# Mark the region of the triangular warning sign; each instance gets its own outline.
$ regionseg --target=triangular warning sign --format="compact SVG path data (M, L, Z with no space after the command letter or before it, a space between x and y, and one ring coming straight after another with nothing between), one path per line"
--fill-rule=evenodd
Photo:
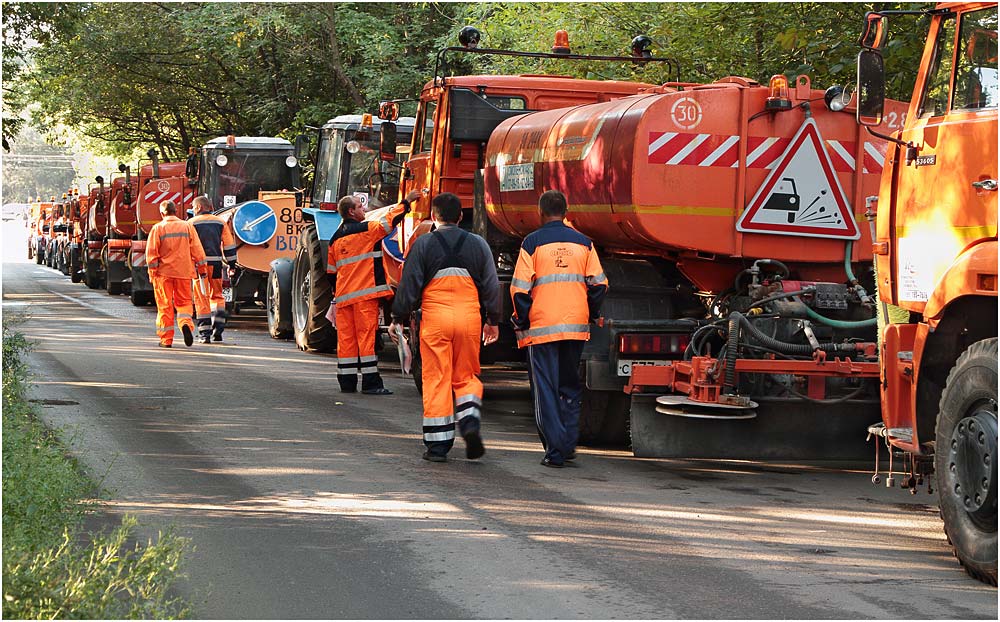
M814 118L807 118L737 222L737 231L744 232L854 240L861 236L849 202L839 182Z

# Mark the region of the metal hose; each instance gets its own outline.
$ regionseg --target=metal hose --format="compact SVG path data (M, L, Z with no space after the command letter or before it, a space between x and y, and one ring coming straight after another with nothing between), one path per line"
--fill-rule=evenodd
M736 373L735 366L738 352L739 342L739 336L741 320L750 324L743 315L738 312L734 312L730 314L728 324L728 335L726 351L726 365L723 386L723 394L732 394L735 392L736 379Z

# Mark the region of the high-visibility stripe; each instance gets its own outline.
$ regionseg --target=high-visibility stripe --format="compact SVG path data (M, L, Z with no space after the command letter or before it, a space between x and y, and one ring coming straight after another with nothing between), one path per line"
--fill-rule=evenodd
M530 291L532 286L530 282L515 278L512 278L511 283L512 288L520 289L526 291Z
M152 262L148 262L148 267L150 267L154 268L159 267L160 263L159 261L150 261Z
M198 266L205 265L207 262L206 258L195 263L195 266Z
M585 276L582 274L566 273L568 274L552 274L539 277L534 280L531 287L559 282L574 282L585 283Z
M455 423L455 419L454 415L447 415L449 416L437 417L424 417L422 422L424 427L446 425Z
M336 264L332 265L328 263L326 269L327 273L334 274L337 272L336 268Z
M586 283L591 286L606 283L608 282L607 278L604 273L594 276L590 277L586 277Z
M355 263L368 259L382 258L383 254L382 251L374 251L338 260L336 263L336 269L344 265Z
M433 442L434 441L443 441L450 440L454 439L455 435L454 429L450 431L431 433L424 433L424 440Z
M191 314L183 313L178 313L177 316L178 320L183 319L193 319Z
M353 365L357 366L355 365L359 362L357 357L352 357L348 358L338 358L337 361L338 366L347 367Z
M471 276L467 269L458 267L451 267L438 270L432 278L431 280L454 276L471 278Z
M391 289L387 283L382 285L357 291L347 294L341 295L337 300L338 304L360 297L367 295L389 291L391 291Z
M477 404L481 404L481 399L478 395L474 394L468 394L461 396L457 396L455 401L456 405L460 405L471 402Z
M589 324L558 324L556 325L534 328L530 328L527 332L519 331L529 337L538 337L551 335L561 333L589 333Z
M189 238L189 232L175 232L173 233L161 233L159 239L161 241L165 239L172 238Z
M383 217L379 222L383 227L385 232L387 233L391 232L392 228L390 223L387 218Z
M206 256L205 259L207 261L222 261L223 258L220 256Z
M363 375L367 374L378 373L378 368L376 364L371 366L365 366L359 367L359 372Z
M360 356L359 359L360 363L364 364L365 363L373 363L378 361L377 355L367 355L365 356Z

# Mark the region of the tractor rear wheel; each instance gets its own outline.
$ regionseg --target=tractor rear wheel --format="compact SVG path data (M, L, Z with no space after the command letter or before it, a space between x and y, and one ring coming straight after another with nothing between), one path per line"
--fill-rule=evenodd
M956 556L969 575L985 583L997 586L998 554L997 529L998 525L997 462L998 339L992 338L974 343L960 356L949 374L940 402L936 428L935 476L937 480L940 509L945 531Z
M630 396L621 391L597 391L584 388L582 396L579 423L579 443L585 445L612 445L625 446L629 440L629 416L631 405Z
M296 252L292 280L292 321L296 344L299 349L331 352L336 349L336 332L325 317L332 299L332 290L326 275L326 257L322 255L320 242L315 225L307 224L302 230Z

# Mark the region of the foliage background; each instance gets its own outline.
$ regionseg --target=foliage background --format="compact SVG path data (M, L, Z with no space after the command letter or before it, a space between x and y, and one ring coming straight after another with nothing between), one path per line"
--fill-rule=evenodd
M627 56L630 39L642 33L654 39L654 54L677 59L682 81L709 81L735 74L765 82L771 75L809 73L816 87L853 83L856 41L865 11L877 8L929 8L927 3L355 3L3 3L5 140L13 140L20 126L19 115L30 108L32 122L44 132L62 124L85 136L94 150L126 158L153 145L168 159L178 158L207 139L227 133L290 137L339 114L372 111L381 99L414 97L433 72L436 51L456 43L459 28L473 24L483 32L482 47L548 51L556 28L568 30L573 52ZM887 54L890 96L908 99L927 24L926 18L896 17ZM463 69L478 72L545 71L599 78L636 78L660 83L676 76L637 74L632 63L605 69L585 64L555 68L542 62L479 56Z

